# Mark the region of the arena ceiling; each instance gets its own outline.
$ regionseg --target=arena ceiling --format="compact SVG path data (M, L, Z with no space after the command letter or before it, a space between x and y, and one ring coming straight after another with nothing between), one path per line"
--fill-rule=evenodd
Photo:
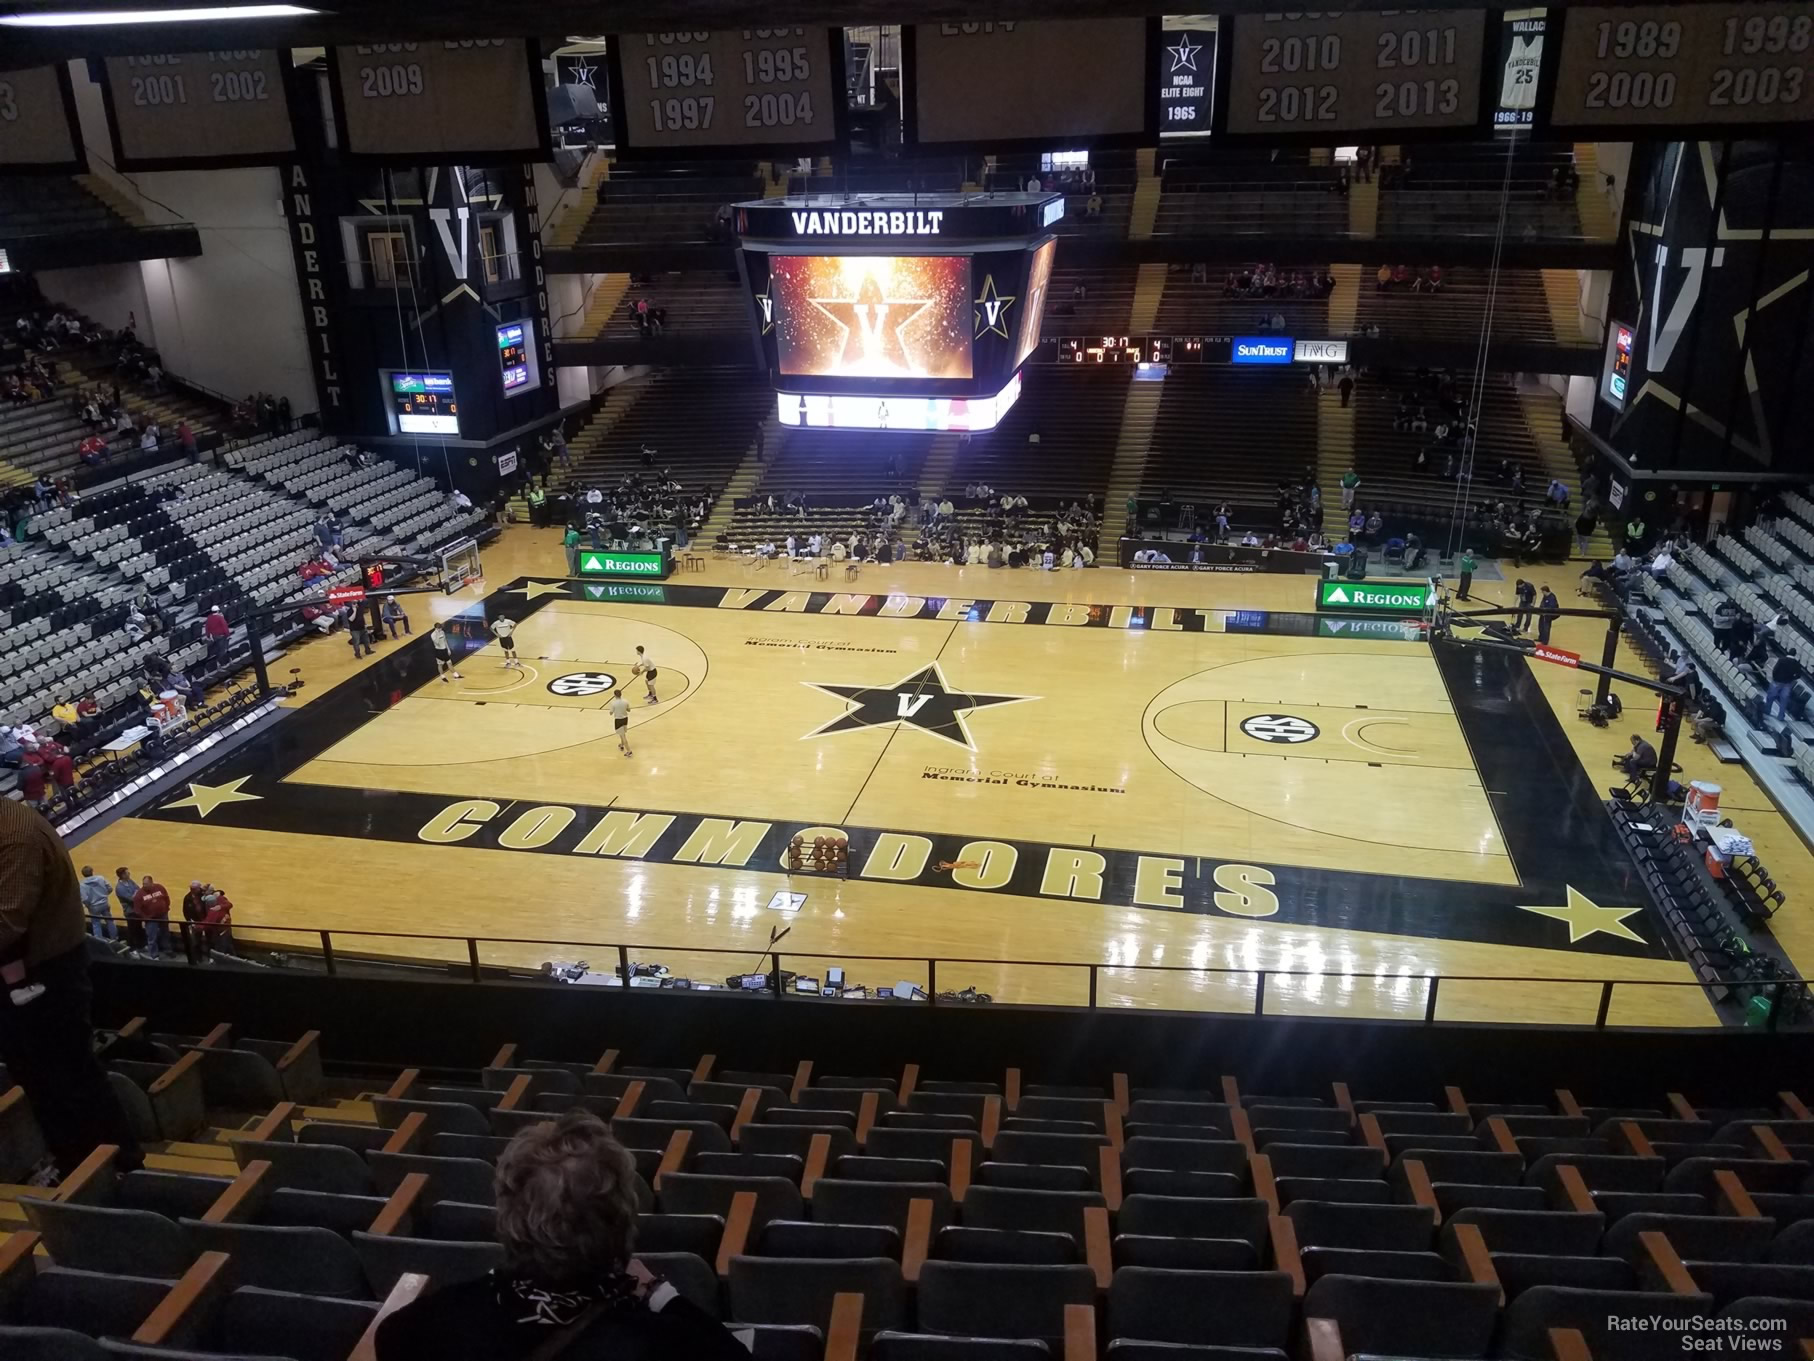
M792 22L848 25L955 20L1016 20L1162 14L1179 7L1159 0L744 0L531 0L529 4L503 5L484 0L294 0L319 12L307 17L179 23L126 23L103 27L0 29L0 64L10 66L84 54L279 46L306 47L340 42L521 36L532 28L554 46L574 35L669 28L719 28ZM0 0L0 16L38 16L82 12L184 10L212 0ZM1279 7L1277 0L1222 0L1220 12L1258 12ZM1379 10L1384 1L1325 0L1319 10ZM1457 0L1423 0L1423 8L1467 8Z

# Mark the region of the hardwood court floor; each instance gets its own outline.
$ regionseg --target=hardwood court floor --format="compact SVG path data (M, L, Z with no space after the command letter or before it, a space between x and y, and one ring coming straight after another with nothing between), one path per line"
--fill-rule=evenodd
M1086 969L1005 966L1010 958L1100 964L1100 1003L1251 1010L1258 969L1323 975L1266 979L1268 1013L1423 1016L1430 976L1485 975L1492 981L1442 983L1435 1014L1444 1019L1591 1023L1602 978L1620 978L1609 1017L1615 1024L1709 1024L1713 1016L1697 988L1650 986L1689 978L1601 841L1599 822L1582 811L1622 739L1574 720L1574 673L1512 661L1516 677L1437 660L1425 645L1387 637L1253 632L1255 610L1306 611L1312 588L1305 578L874 567L837 594L888 596L864 618L826 612L831 582L728 564L675 578L671 594L710 602L660 606L588 599L563 586L553 533L513 529L484 553L489 581L454 598L414 597L411 613L451 615L526 574L549 584L490 600L517 618L523 674L503 670L493 644L462 663L463 684L435 681L404 644L355 666L342 639L315 640L294 653L307 685L267 748L200 773L197 794L111 826L75 851L78 862L226 885L248 937L279 938L265 927L332 928L341 948L465 959L465 945L339 938L347 930L595 942L592 947L486 944L487 963L585 957L608 968L601 942L631 941L679 973L718 979L744 965L685 948L759 952L773 924L792 925L787 951L833 954L870 985L926 980L925 955L980 961L940 967L939 987L976 986L1000 999L1084 1003ZM852 878L783 875L785 837L821 827L850 833ZM599 675L615 677L635 704L634 759L621 758L592 686ZM1792 895L1806 856L1750 811L1740 818ZM639 642L659 661L663 704L646 708L628 665ZM1768 806L1732 769L1720 768L1729 805ZM1555 641L1587 652L1589 624L1563 622ZM807 900L790 915L769 907L789 887ZM815 975L831 960L788 965Z

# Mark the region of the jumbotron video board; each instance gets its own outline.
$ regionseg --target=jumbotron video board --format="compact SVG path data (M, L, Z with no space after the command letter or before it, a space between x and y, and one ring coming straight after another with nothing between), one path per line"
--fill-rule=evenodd
M737 205L735 221L741 238L740 266L749 284L756 341L776 385L778 417L786 425L919 431L992 429L1019 393L1018 368L1037 345L1056 244L1048 229L1064 202L1053 194L998 194L981 201L959 195L772 199Z

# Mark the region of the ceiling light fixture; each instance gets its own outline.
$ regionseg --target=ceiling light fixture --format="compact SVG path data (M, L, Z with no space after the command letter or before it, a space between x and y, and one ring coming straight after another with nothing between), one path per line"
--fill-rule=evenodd
M0 15L0 26L20 28L51 28L117 26L164 23L233 21L253 19L303 17L318 14L317 10L299 5L279 3L273 4L229 5L162 9L106 10L79 10Z

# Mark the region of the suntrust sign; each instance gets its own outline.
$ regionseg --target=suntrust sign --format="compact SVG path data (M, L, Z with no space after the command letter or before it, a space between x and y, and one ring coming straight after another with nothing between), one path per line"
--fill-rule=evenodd
M893 236L941 234L944 210L848 210L844 211L794 211L790 215L795 234L802 236Z
M1292 339L1287 338L1254 337L1236 337L1233 341L1231 355L1232 363L1239 365L1266 364L1290 365L1293 361L1294 348Z

